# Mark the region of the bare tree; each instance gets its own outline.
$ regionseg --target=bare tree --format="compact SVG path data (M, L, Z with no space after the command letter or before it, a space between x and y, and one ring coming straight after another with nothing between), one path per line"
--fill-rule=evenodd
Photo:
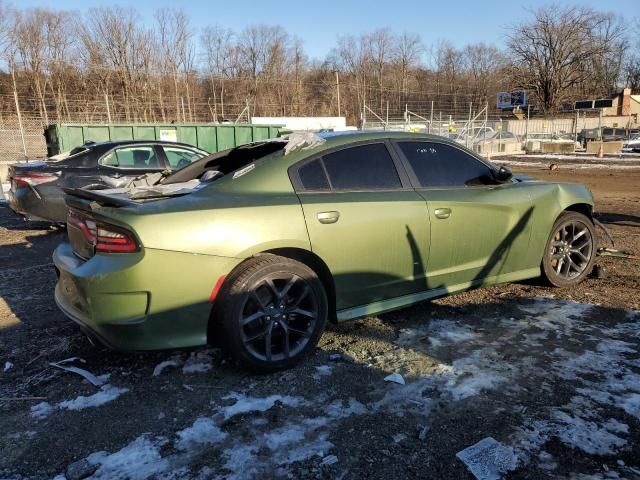
M214 99L213 117L216 122L218 119L216 98L218 97L217 91L219 87L219 94L222 118L224 118L225 88L225 80L234 76L236 72L234 71L237 64L238 49L234 42L235 35L232 30L217 25L205 27L200 38L201 46L205 60L206 69L210 79L212 92Z
M465 72L467 73L467 89L471 96L471 101L479 105L488 102L490 95L500 88L500 84L506 64L506 60L503 54L497 48L482 43L465 46L462 51Z
M456 49L449 41L441 41L437 46L435 52L436 86L438 95L445 95L445 101L441 102L454 112L458 111L458 100L461 87L461 79L464 67L464 59L461 51Z
M633 30L633 39L632 41L634 48L628 50L631 52L626 59L624 67L625 84L635 93L640 93L640 18L635 23Z
M189 74L194 71L195 54L188 16L181 10L159 9L155 15L158 29L157 34L162 56L160 62L161 69L171 72L173 78L176 107L176 117L180 118L181 110L183 121L186 115L183 108L181 86L185 89L190 120L192 120L191 103L189 83Z
M614 72L600 82L610 87L620 73L620 62L611 63L625 47L623 42L624 30L622 24L617 21L612 14L604 14L585 7L562 7L554 6L535 10L533 21L513 27L509 36L508 47L515 62L513 70L515 82L521 87L534 90L544 112L553 112L564 102L572 99L577 87L584 85L588 81L593 82L595 75L603 70L599 68L594 69L594 64L603 63Z
M414 69L419 65L421 56L424 51L424 47L419 35L405 32L398 38L395 46L393 63L399 79L397 83L399 94L399 103L402 104L406 102L408 96L409 80L411 70Z
M133 9L109 8L91 9L85 23L82 36L84 46L82 50L87 67L96 73L107 92L114 91L110 81L114 80L123 97L122 107L128 120L134 119L136 115L133 106L139 99L146 86L146 77L150 72L151 67L149 63L153 47L153 40L150 32L140 25L137 13Z
M381 111L384 107L384 79L386 70L391 62L393 52L396 47L396 40L391 30L387 28L383 28L374 31L368 35L368 42L370 46L371 58L374 74L379 92L379 107Z

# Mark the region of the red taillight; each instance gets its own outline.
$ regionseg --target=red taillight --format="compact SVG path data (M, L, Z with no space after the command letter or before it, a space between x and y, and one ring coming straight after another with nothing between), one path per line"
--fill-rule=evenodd
M58 178L56 174L48 174L40 173L27 172L21 173L14 174L12 180L14 184L15 188L33 186L54 181Z
M74 212L70 212L67 219L68 224L75 227L81 231L87 242L93 245L96 252L109 253L131 253L139 251L139 246L135 238L131 232L123 228L99 221L87 216Z

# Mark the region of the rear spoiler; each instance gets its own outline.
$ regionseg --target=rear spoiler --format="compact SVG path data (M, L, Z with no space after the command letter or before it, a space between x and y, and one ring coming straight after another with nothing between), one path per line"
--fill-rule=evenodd
M91 190L67 188L62 188L65 194L65 203L70 207L86 211L90 210L90 204L94 202L101 206L108 207L116 207L135 206L140 205L140 203L130 199L103 194L99 193L99 190Z

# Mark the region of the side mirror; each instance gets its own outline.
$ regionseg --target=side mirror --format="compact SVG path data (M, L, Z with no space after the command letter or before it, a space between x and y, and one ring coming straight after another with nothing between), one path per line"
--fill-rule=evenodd
M499 170L495 173L495 179L499 182L504 183L508 181L512 178L513 175L509 168L503 165L504 166L500 166Z

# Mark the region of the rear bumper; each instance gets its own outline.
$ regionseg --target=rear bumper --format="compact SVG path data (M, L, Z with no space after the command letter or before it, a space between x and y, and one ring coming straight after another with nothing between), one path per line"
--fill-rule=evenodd
M26 217L29 220L62 223L66 222L67 207L64 201L64 196L62 191L55 186L56 191L51 186L45 190L33 190L37 187L21 187L15 190L11 189L7 194L9 205L15 212Z
M109 347L119 350L155 350L187 347L207 344L207 330L211 309L208 299L212 289L220 276L229 272L241 260L150 249L134 254L97 255L86 261L75 256L69 244L64 242L54 251L53 260L59 276L55 291L55 299L58 306L65 315L92 333Z

